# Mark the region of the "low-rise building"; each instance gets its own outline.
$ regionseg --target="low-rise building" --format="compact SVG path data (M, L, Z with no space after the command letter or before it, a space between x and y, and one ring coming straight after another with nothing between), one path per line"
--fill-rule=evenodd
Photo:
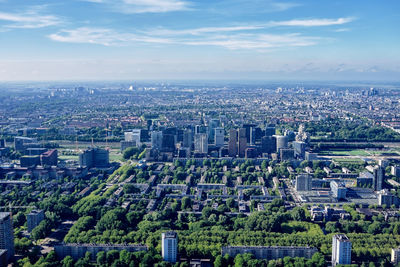
M311 258L318 250L313 247L306 247L284 246L227 246L222 248L222 256L227 254L234 259L235 255L249 253L254 255L256 259L263 259L270 260L283 258L288 256L291 257L298 257Z
M95 260L98 252L103 251L108 252L106 251L116 250L120 251L125 250L129 252L147 251L147 246L141 245L133 245L111 244L62 244L54 246L54 250L57 256L62 259L67 256L71 256L75 260L85 257L86 252L90 252L91 260Z

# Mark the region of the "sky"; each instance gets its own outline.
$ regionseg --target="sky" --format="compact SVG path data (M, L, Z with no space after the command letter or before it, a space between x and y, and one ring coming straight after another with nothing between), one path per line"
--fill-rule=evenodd
M223 80L313 80L400 81L400 0L392 0L209 0L54 0L50 1L32 0L0 0L0 81L113 80L188 80L192 79Z

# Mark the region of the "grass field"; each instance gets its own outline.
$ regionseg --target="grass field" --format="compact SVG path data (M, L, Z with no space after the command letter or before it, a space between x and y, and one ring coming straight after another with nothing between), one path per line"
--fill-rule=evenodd
M340 164L356 164L363 165L364 163L364 161L360 159L354 158L336 158L332 160Z
M320 152L319 153L319 154L324 155L343 156L371 156L369 155L373 154L368 151L361 149L357 149L353 150L328 150ZM374 152L376 152L375 150Z
M82 150L86 149L92 145L90 142L78 142L77 144L74 142L64 141L60 141L60 148L56 149L59 151L59 159L62 160L72 160L77 161L79 160L78 151L77 153L76 148L78 148L78 150ZM118 143L109 143L107 144L103 142L97 143L95 141L94 146L95 146L99 147L104 149L104 148L108 147L110 153L109 156L110 162L120 162L122 159L122 154L120 151L120 144ZM65 151L66 155L62 155Z

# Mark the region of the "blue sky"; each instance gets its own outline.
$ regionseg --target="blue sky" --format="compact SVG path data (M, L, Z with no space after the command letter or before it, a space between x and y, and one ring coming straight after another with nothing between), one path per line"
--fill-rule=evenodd
M280 80L400 80L400 0L337 0L333 1L323 0L228 0L201 1L187 0L56 0L49 1L29 0L0 0L0 81L19 80L103 80L191 79Z

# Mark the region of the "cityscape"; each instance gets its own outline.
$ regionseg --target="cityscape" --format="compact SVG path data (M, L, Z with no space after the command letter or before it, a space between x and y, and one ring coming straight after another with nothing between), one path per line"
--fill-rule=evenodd
M399 47L400 3L394 0L379 3L372 0L356 1L234 0L199 1L193 0L98 0L48 1L0 0L0 190L0 267L129 267L133 266L184 267L322 267L326 266L377 267L400 266L400 52Z

